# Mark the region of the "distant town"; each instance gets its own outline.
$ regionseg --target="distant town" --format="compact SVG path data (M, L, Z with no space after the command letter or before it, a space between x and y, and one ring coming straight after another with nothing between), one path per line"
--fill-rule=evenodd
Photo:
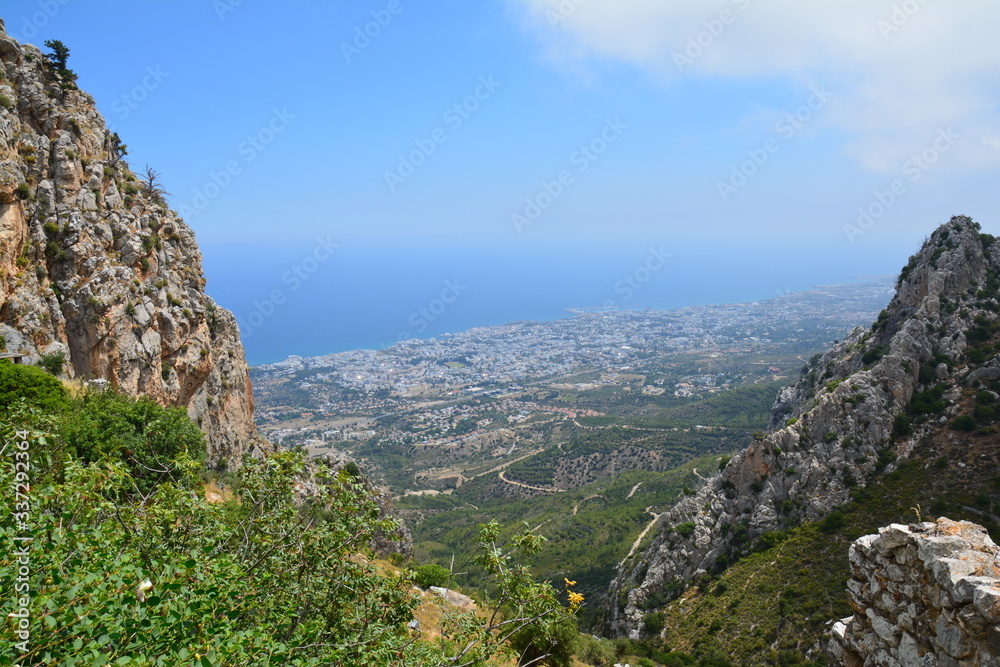
M361 456L377 470L387 465L377 454L434 459L426 466L447 477L462 477L529 450L546 426L583 418L598 420L638 406L672 405L748 383L797 378L807 354L823 348L856 326L868 326L892 295L892 280L874 277L851 285L827 286L757 302L691 307L666 311L640 310L581 313L553 322L516 322L443 335L429 340L408 339L383 350L357 350L310 358L296 357L252 369L259 429L269 438L285 446L302 446L317 455L334 448ZM441 466L442 461L467 463L457 474L455 465ZM419 473L404 484L420 486Z

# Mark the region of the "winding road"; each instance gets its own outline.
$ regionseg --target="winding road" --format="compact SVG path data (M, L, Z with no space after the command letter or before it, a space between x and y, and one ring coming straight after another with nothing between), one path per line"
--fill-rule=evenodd
M565 492L567 489L538 487L511 480L506 477L505 471L501 471L499 474L499 479L504 482L516 486L548 493L554 493Z

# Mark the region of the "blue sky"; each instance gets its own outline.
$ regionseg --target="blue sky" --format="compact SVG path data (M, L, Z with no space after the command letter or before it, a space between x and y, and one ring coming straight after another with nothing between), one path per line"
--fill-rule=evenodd
M1 13L10 34L27 43L59 38L71 48L70 64L111 125L128 145L134 169L149 164L161 172L172 203L195 231L204 251L210 293L238 315L246 337L270 292L291 289L280 277L331 239L342 245L343 263L316 267L326 277L287 297L284 313L305 317L313 303L338 290L360 295L355 306L339 306L350 321L362 322L391 293L410 289L391 319L400 323L358 339L394 339L415 312L458 275L445 253L509 256L511 265L586 255L588 267L607 273L591 303L596 306L652 247L669 249L678 259L657 276L660 300L651 286L626 305L682 305L697 265L717 280L741 281L749 269L766 273L759 298L837 276L806 269L829 264L848 275L897 272L925 236L955 213L971 215L989 231L1000 232L1000 113L999 3L994 1L636 0L360 0L271 2L260 0L5 0ZM492 322L488 294L502 293L504 262L479 279L429 334ZM397 252L432 248L421 274L398 275L377 261L380 246ZM271 318L273 351L247 350L257 360L297 351L276 325L309 327L309 321ZM350 283L353 265L377 269L383 289L371 292L361 273ZM548 309L580 304L581 294L565 292ZM736 269L719 257L759 256ZM248 281L248 269L272 278ZM793 254L797 269L781 274Z
M730 238L737 242L785 240L843 247L903 242L909 248L952 213L968 213L989 226L996 213L999 142L996 135L997 46L966 31L994 27L997 10L987 3L810 2L553 0L276 2L225 0L122 2L103 0L6 0L2 11L10 33L23 41L64 40L81 83L130 147L132 165L151 164L162 172L175 205L205 242L307 239L329 232L342 239L410 237L519 243L566 238ZM845 229L899 179L906 190L860 234ZM930 150L938 155L913 181L904 166L908 157ZM571 179L550 204L544 186L568 170ZM621 129L613 142L601 143L601 133L610 121ZM400 156L416 168L390 188L386 173L409 173ZM532 202L549 205L519 227ZM952 145L934 138L951 128ZM579 153L592 142L604 152Z

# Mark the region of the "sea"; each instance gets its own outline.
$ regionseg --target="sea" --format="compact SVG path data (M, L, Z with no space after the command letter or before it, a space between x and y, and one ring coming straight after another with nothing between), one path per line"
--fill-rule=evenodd
M894 248L781 244L772 242L628 240L599 242L574 239L530 243L433 240L338 240L322 236L310 241L202 243L208 294L237 317L249 364L259 365L283 360L292 355L307 357L357 349L382 349L407 338L423 338L515 321L551 321L591 309L672 309L686 306L766 300L821 285L844 284L897 273L907 259Z

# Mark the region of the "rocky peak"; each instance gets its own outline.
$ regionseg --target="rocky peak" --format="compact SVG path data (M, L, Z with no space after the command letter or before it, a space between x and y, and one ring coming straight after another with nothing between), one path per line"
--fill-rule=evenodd
M131 171L117 135L108 130L91 97L63 78L35 46L17 44L0 24L0 340L8 351L23 353L29 362L65 358L64 373L71 378L105 381L131 395L144 395L164 405L182 406L208 435L210 460L238 463L257 437L252 418L253 401L246 362L234 317L205 294L202 259L192 230L169 208L156 182Z
M731 459L723 470L660 519L659 534L647 551L627 562L612 587L608 620L612 631L638 638L644 633L642 618L654 601L679 592L706 573L722 570L731 560L745 552L766 532L821 518L850 499L851 488L864 486L879 473L892 470L898 458L909 456L926 425L912 426L905 410L915 394L940 386L942 402L956 399L961 382L1000 380L1000 359L974 359L966 353L969 339L993 335L1000 306L1000 247L970 219L960 215L938 228L902 270L894 299L868 331L860 328L804 368L801 380L778 395L772 415L772 432Z

